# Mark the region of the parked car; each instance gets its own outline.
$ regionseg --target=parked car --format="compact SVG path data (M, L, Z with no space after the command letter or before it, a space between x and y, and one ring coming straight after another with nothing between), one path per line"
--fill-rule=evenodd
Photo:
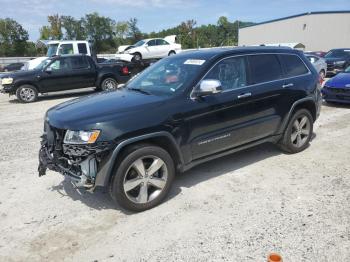
M39 93L45 93L91 87L95 86L99 90L115 89L119 84L127 82L133 76L132 72L136 73L132 64L126 63L119 63L108 65L97 65L90 56L82 55L70 55L66 56L58 56L44 60L36 69L27 71L20 71L2 76L1 82L3 87L2 92L17 96L18 100L25 103L36 101Z
M349 103L350 103L350 66L343 72L339 73L335 76L327 81L324 86L322 90L322 95L323 99L327 102Z
M325 77L327 73L327 65L326 61L322 58L318 56L314 55L311 55L307 53L305 55L315 68L319 74L321 79L323 80Z
M135 44L127 47L122 52L121 50L121 54L127 54L131 55L137 61L144 59L161 58L175 54L181 51L181 45L174 42L171 42L165 39L159 38L154 38L148 39L141 40Z
M326 61L327 65L327 72L329 76L332 76L336 74L345 70L350 64L350 48L343 48L341 49L333 49L328 52L324 57Z
M267 142L277 143L284 150L290 153L300 152L307 148L313 132L313 124L319 116L321 101L319 78L318 73L301 52L287 48L248 48L216 49L187 52L163 59L151 66L126 84L125 88L115 91L102 93L63 103L48 110L45 116L45 127L39 155L39 176L44 175L47 168L61 173L73 179L77 185L93 189L98 186L109 187L112 198L128 210L141 211L151 208L160 203L168 193L176 172L181 172L201 163L253 146Z
M21 70L21 69L24 65L24 63L12 63L3 67L2 71L7 72L16 71Z

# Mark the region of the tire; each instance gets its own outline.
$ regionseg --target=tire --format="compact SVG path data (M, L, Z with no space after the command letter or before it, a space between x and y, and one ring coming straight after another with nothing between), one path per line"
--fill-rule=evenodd
M174 51L170 51L168 55L168 56L175 55L177 53Z
M313 132L313 118L309 111L305 109L300 109L294 113L290 120L282 138L279 144L280 148L284 151L292 154L300 152L306 149L309 145Z
M323 82L326 76L325 71L322 69L319 73L319 75L322 80Z
M111 77L108 77L104 79L101 83L100 87L97 89L104 91L110 90L114 90L118 88L118 84L117 80Z
M110 188L110 192L112 199L125 209L138 212L146 210L154 207L161 203L168 193L175 175L175 169L173 160L167 151L157 146L149 145L137 145L139 146L130 148L125 152L116 166ZM154 167L153 171L149 170L152 163Z
M134 53L133 60L137 62L140 62L142 59L142 55L139 53Z
M34 86L30 85L21 85L16 91L16 96L19 101L23 103L29 103L34 102L37 100L38 96L38 92L36 88Z

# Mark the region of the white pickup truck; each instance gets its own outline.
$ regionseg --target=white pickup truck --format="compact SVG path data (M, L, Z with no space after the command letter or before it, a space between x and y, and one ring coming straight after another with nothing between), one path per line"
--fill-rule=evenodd
M48 41L41 41L36 45L47 46L47 53L45 57L39 57L26 62L23 68L25 70L29 70L33 69L39 65L42 61L50 57L57 55L84 54L90 56L91 56L91 51L90 46L88 41L73 41L67 40L63 41L57 40L52 40Z

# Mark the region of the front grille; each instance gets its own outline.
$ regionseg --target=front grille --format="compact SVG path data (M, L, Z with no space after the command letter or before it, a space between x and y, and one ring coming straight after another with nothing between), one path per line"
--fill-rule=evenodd
M63 153L69 156L81 157L85 157L90 155L95 154L111 149L111 148L113 144L110 142L97 142L96 144L90 145L81 145L67 144L63 144Z

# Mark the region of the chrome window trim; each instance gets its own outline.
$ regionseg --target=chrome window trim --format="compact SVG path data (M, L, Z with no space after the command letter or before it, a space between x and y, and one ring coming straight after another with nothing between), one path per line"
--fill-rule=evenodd
M223 58L216 62L196 84L192 89L191 93L190 94L190 99L193 100L196 98L193 96L194 90L200 83L209 73L216 65L224 60L237 57L257 55L293 55L298 57L303 63L307 69L308 71L307 73L295 76L277 79L275 80L267 81L249 85L247 85L243 87L238 88L234 88L220 92L222 93L233 92L231 91L239 90L263 84L272 83L278 81L287 80L303 76L310 75L311 71L307 65L297 54L289 53L253 53L255 54L250 54L234 55L226 57ZM281 68L283 71L283 66L281 63Z

